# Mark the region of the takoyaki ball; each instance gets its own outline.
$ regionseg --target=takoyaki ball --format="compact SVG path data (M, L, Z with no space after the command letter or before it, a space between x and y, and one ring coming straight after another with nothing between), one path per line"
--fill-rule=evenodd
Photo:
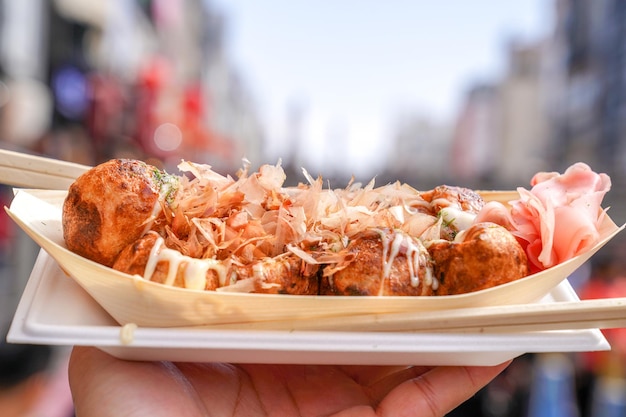
M442 185L436 187L432 190L420 193L421 196L432 205L433 210L433 214L437 214L441 209L452 206L458 208L463 211L471 213L478 213L484 205L484 200L479 194L472 190L467 188L454 186Z
M227 281L229 274L228 264L210 260L198 260L184 256L177 251L165 247L162 239L158 233L152 231L147 233L139 239L122 250L112 268L131 275L138 275L150 281L176 287L203 290L214 290L220 286L220 280ZM160 245L156 249L155 245Z
M320 290L321 295L399 296L420 296L433 295L437 285L433 278L432 267L427 251L420 241L405 234L400 231L382 230L378 231L364 231L349 242L347 250L352 259L348 266L321 279Z
M149 222L158 207L160 193L163 183L163 174L156 168L140 161L121 159L114 159L94 167L82 175L70 186L63 207L62 223L64 239L68 249L82 256L107 266L111 266L121 250L138 239L150 226Z
M481 196L474 191L467 188L441 185L428 192L421 193L422 197L429 202L431 210L431 214L442 218L443 221L440 228L440 238L446 240L453 240L455 236L459 231L467 228L473 223L476 213L478 213L484 205L484 201Z
M442 241L431 244L428 248L434 263L434 272L439 284L438 295L448 295L468 293L492 287L513 281L527 276L529 272L527 257L523 249L512 234L504 228L493 223L479 223L469 228L459 237L463 240L451 242Z
M294 255L287 255L274 258L269 258L260 260L250 265L235 267L238 281L249 279L252 280L253 288L251 292L257 293L274 294L305 295L317 295L319 290L319 281L318 276L319 266L305 263L303 260Z
M124 249L119 255L112 268L128 274L141 276L150 281L176 287L198 290L214 290L218 288L232 285L232 291L281 294L318 295L318 266L305 264L301 259L294 256L285 256L260 260L250 265L236 265L229 260L198 259L185 256L176 250L165 247L163 239L155 232L151 231Z

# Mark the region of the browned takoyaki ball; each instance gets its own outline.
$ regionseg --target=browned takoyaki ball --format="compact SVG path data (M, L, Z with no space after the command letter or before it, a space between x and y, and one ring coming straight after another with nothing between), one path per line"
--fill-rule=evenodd
M164 257L161 260L157 255L158 251L153 251L155 244L163 244L158 242L162 240L158 233L152 231L147 233L140 238L123 249L120 253L112 267L117 270L132 275L137 275L158 283L165 284L170 274L170 268L176 268L172 273L173 280L169 285L183 288L187 287L185 276L189 258L184 256L177 251L172 251L173 256ZM204 277L205 281L202 289L207 290L216 290L220 285L220 271L224 276L229 274L228 264L224 264L216 268L207 269ZM153 261L154 269L150 276L145 276L146 272L146 266ZM166 249L163 245L161 249Z
M121 159L114 159L96 166L82 175L70 186L63 208L62 222L64 239L68 249L82 256L107 266L111 266L122 249L139 238L149 226L149 222L159 202L163 174L156 168L140 161Z
M402 235L400 231L365 231L357 236L348 244L347 250L351 256L352 260L348 266L328 276L322 278L319 292L323 295L355 295L378 296L384 295L421 296L433 295L437 284L433 279L431 263L425 248L415 239L407 235Z
M461 187L444 185L440 185L431 190L420 193L422 198L431 203L433 210L433 214L437 214L442 209L446 207L456 207L466 212L473 213L478 213L484 205L484 201L482 197L473 190Z
M434 263L434 272L439 284L438 295L448 295L468 293L492 287L516 280L529 274L527 257L523 249L512 234L502 227L493 223L478 223L465 231L462 241L457 242L441 241L432 244L428 248Z
M305 263L303 260L294 255L286 255L273 258L266 258L249 265L234 267L238 280L251 279L254 285L254 289L250 292L258 293L300 295L317 295L319 290L319 281L318 276L319 266Z
M229 285L236 285L238 289L243 292L302 295L318 295L318 265L308 265L299 258L293 255L289 255L262 259L248 265L236 265L229 261L205 260L198 260L187 257L174 250L166 248L156 232L149 232L135 242L127 246L119 255L113 266L117 270L132 275L139 275L151 281L163 284L166 283L171 273L172 281L170 285L183 288L189 288L188 278L191 278L188 268L190 262L209 262L212 266L203 269L204 273L204 283L201 288L194 289L212 290ZM146 266L150 264L154 264L154 268L150 276L146 276ZM169 251L167 256L158 256L162 251ZM155 244L163 245L154 250Z

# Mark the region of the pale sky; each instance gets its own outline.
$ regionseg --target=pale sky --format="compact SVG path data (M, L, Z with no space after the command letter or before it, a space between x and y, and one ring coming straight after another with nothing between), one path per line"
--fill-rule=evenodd
M506 41L512 38L535 39L546 33L551 25L553 0L502 1L498 0L382 1L364 0L310 1L266 0L213 0L213 4L227 16L227 44L231 58L254 96L271 145L268 150L268 159L285 156L291 147L287 131L286 116L289 103L297 103L304 109L302 127L304 140L302 164L315 170L330 169L340 164L357 174L376 170L382 162L393 121L401 112L419 112L439 120L451 120L455 115L463 92L472 82L497 78L504 64ZM346 149L350 149L350 160L345 159Z

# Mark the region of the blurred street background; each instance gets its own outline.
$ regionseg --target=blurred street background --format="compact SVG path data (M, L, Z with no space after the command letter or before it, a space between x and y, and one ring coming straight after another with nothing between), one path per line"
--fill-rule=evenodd
M116 157L140 158L174 173L180 159L210 164L220 173L235 173L246 157L254 167L281 160L291 185L303 180L301 168L323 176L334 187L344 187L352 176L364 183L375 177L378 185L399 179L423 190L445 183L480 189L511 189L529 186L529 179L538 171L561 171L579 160L612 177L613 186L604 203L618 225L626 221L626 2L618 0L440 1L376 1L308 2L233 0L0 0L0 148L42 155L92 165ZM626 416L626 390L623 354L624 335L608 331L615 351L602 355L526 355L516 361L503 376L452 415L545 417ZM0 316L4 327L9 323L39 249L1 213L0 218ZM571 280L582 297L625 296L625 238L618 236ZM532 386L559 384L552 397L533 395ZM49 360L63 373L65 349ZM9 205L12 189L0 186L0 203ZM55 414L48 402L48 415L67 415L65 402ZM610 401L616 414L600 408ZM554 414L547 411L550 400L557 404ZM62 381L54 386L67 394Z

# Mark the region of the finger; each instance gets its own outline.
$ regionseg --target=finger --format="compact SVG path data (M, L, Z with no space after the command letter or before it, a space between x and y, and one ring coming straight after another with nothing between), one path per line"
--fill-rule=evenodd
M289 396L297 408L298 414L275 414L279 415L331 415L336 412L356 405L369 404L369 400L363 391L361 386L345 375L342 370L335 366L319 365L297 365L295 366L280 367L280 374L278 379L286 388ZM272 384L268 389L275 389L276 384Z
M394 389L403 382L416 378L428 372L434 368L433 366L413 366L409 367L405 367L381 376L381 378L371 380L369 384L364 386L364 388L368 394L371 400L371 404L376 406Z
M281 367L276 365L264 365L246 364L238 365L223 363L180 363L176 366L182 371L204 402L207 409L229 410L218 415L241 416L266 415L298 415L298 410L289 394L288 385L282 378Z
M365 386L371 386L393 375L411 368L411 366L382 366L366 365L362 366L358 365L346 365L337 367L340 369L348 376L354 380L357 384Z
M390 392L379 405L378 412L380 416L389 416L400 417L404 416L421 417L441 417L468 399L488 383L507 367L510 361L497 366L489 367L470 367L466 366L448 367L437 367L422 375L404 382Z
M68 368L70 388L72 393L77 417L87 416L91 417L128 416L150 415L155 416L199 416L198 400L176 367L169 363L153 362L134 362L119 360L95 348L85 347L75 347L72 352Z

